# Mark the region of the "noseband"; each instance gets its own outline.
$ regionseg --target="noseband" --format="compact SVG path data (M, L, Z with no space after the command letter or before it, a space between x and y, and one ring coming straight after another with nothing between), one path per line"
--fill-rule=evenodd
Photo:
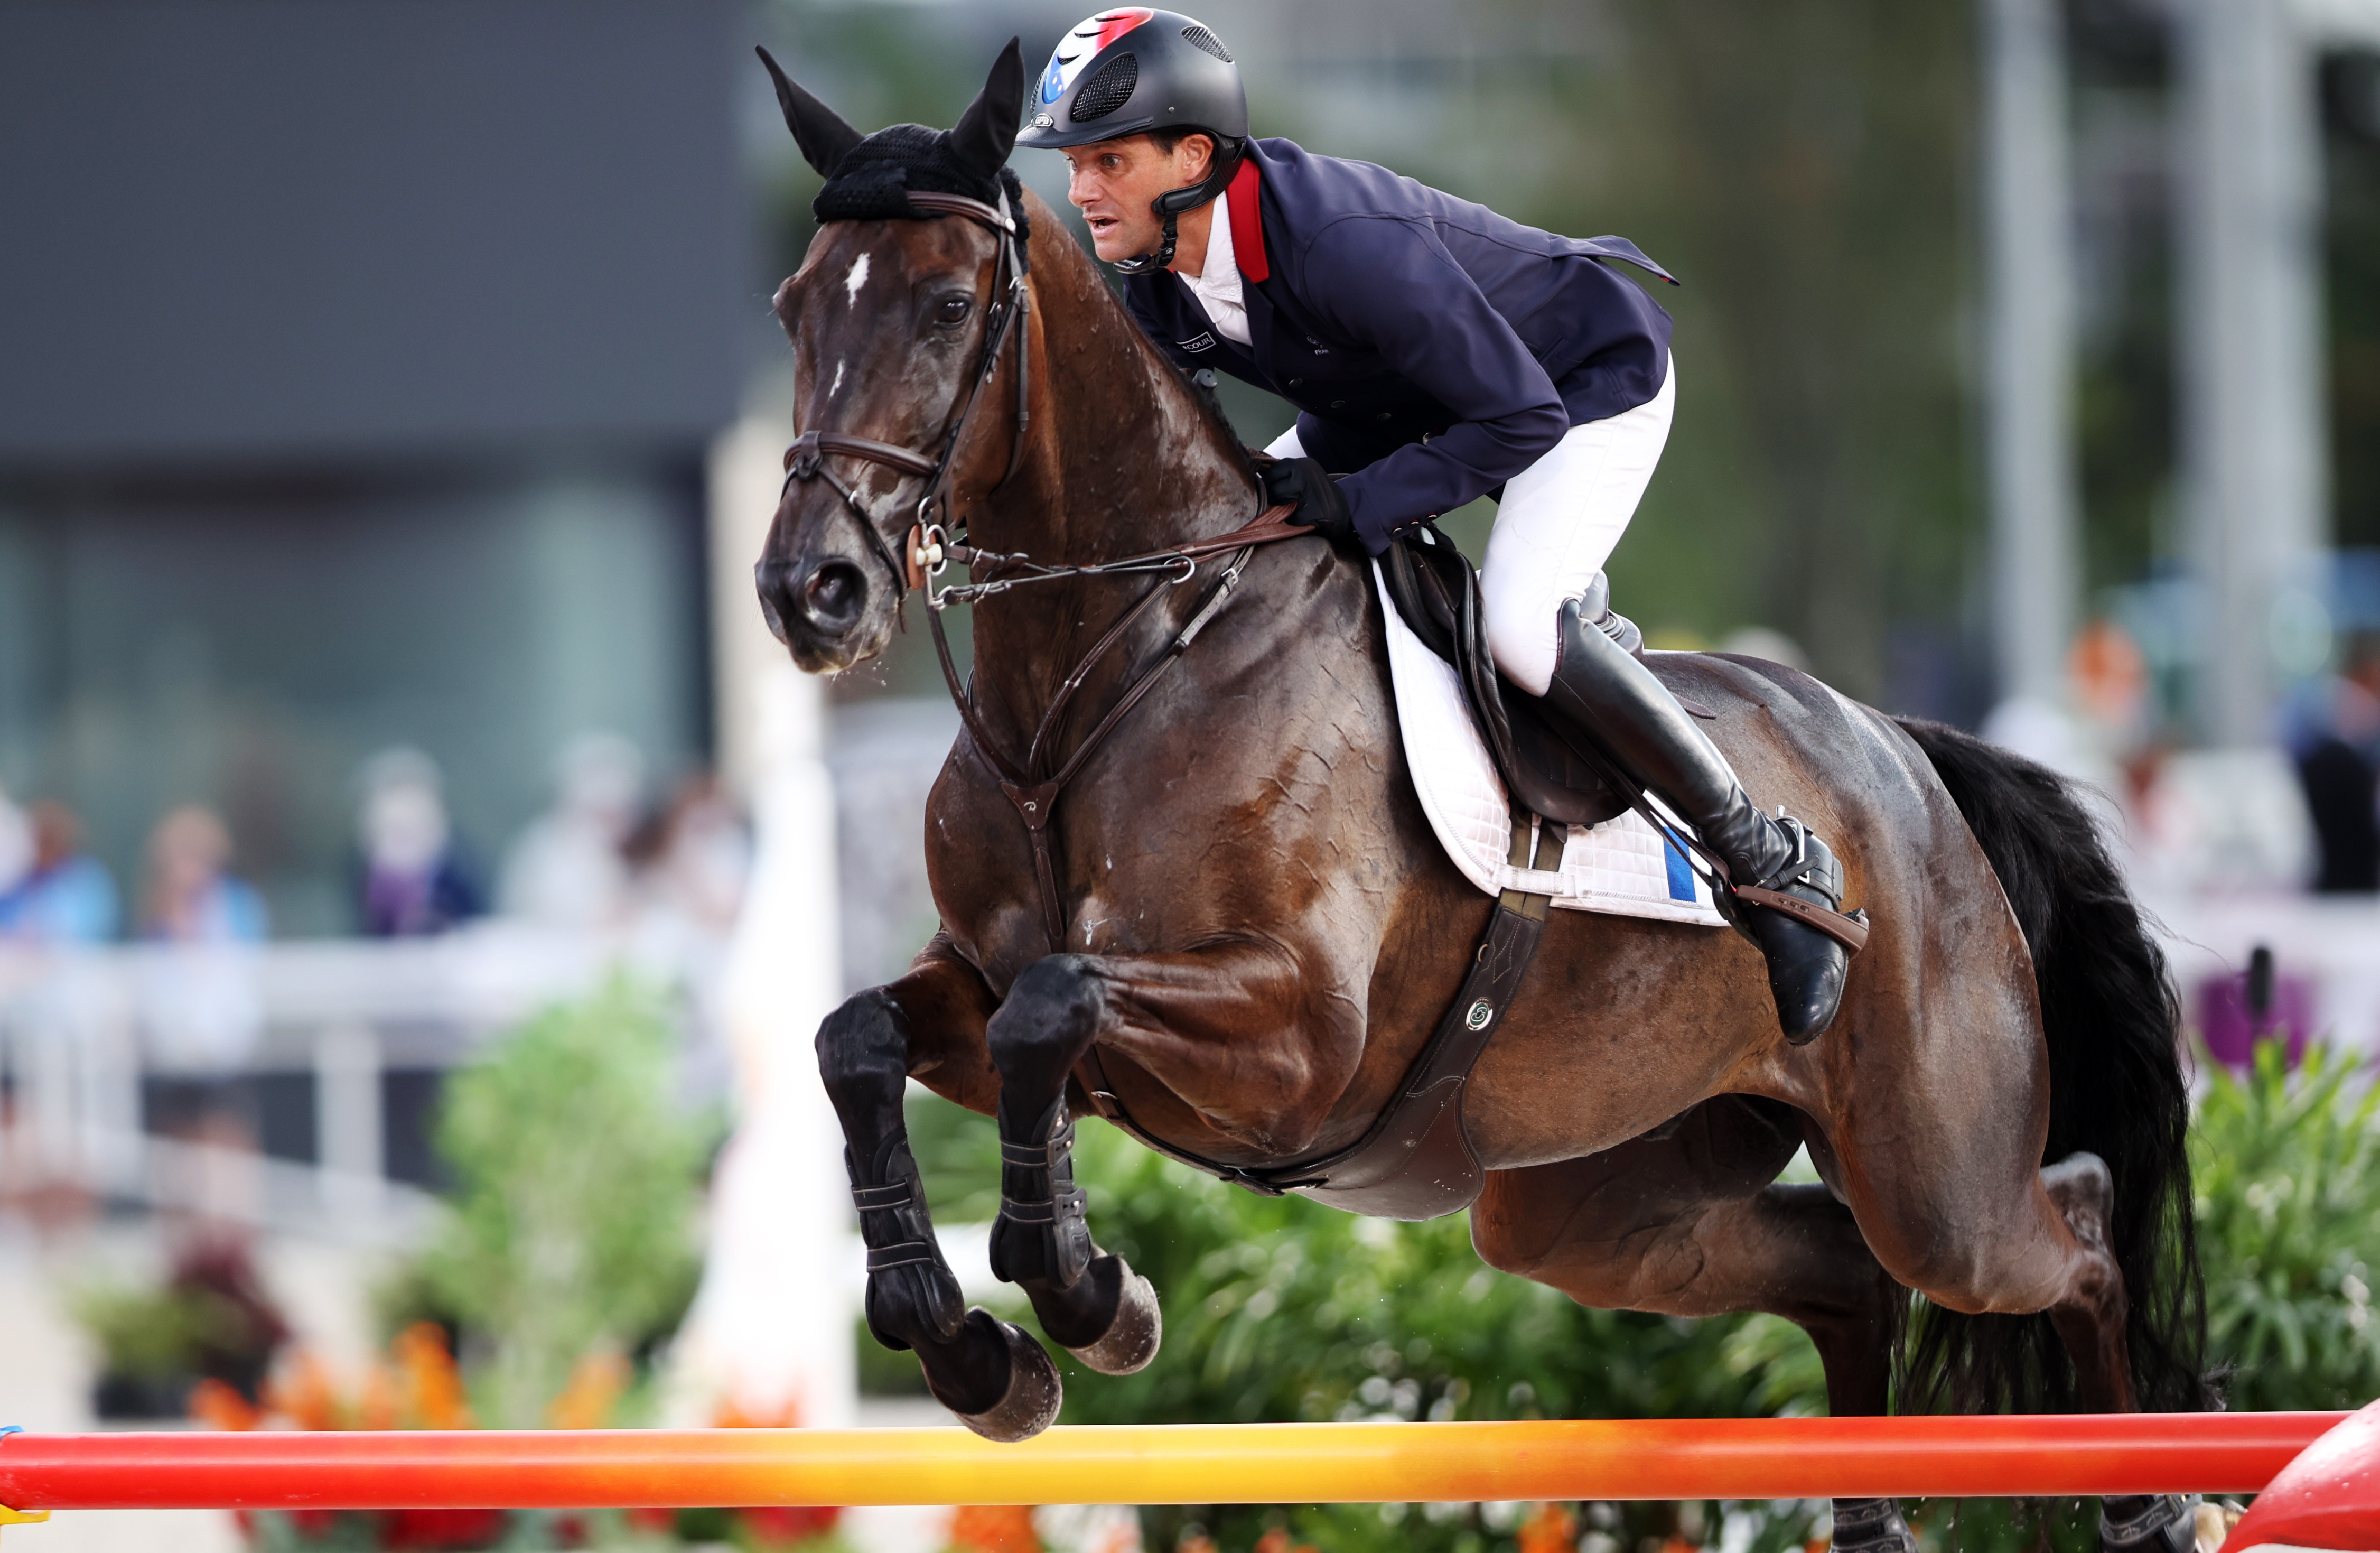
M1010 461L995 491L1014 477L1022 461L1029 425L1029 332L1021 326L1030 307L1026 259L1004 190L997 207L957 194L917 190L907 196L913 207L969 219L993 232L999 242L993 301L987 317L985 342L979 363L948 426L938 456L839 431L813 430L800 433L786 450L780 502L795 481L822 479L848 508L892 579L897 601L905 600L917 566L899 558L854 489L826 466L829 455L846 455L924 477L926 483L917 509L917 530L950 527L934 523L935 504L948 504L945 486L951 466L982 388L995 373L1005 342L1013 331L1017 343L1015 423Z

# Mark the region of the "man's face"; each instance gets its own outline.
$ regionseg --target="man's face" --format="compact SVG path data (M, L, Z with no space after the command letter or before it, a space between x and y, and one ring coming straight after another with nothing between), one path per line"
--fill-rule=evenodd
M1168 153L1148 136L1145 134L1063 149L1070 168L1069 200L1084 213L1099 259L1111 263L1154 250L1161 242L1161 220L1152 212L1152 202L1167 191L1199 183L1208 172L1213 145L1206 135L1187 135Z

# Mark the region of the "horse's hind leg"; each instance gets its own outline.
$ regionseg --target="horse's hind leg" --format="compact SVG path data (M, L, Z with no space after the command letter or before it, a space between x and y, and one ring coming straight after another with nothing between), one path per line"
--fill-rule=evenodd
M844 1131L847 1163L868 1261L865 1312L871 1333L888 1347L916 1350L932 1394L978 1432L998 1439L1022 1438L1044 1428L1055 1417L1061 1395L1056 1370L1034 1339L980 1309L969 1311L938 1244L906 1135L903 1107L906 1078L914 1071L953 1098L989 1110L993 1077L981 1041L992 998L971 965L940 950L939 940L903 979L849 999L822 1024L816 1044L822 1076Z
M1091 1240L1082 1192L1073 1179L1073 1127L1064 1100L1067 1077L1098 1034L1103 1002L1097 981L1078 956L1051 956L1026 969L988 1026L988 1044L1002 1078L998 1113L1002 1155L1002 1206L990 1245L993 1272L1025 1291L1045 1331L1093 1369L1116 1376L1136 1372L1153 1359L1161 1339L1159 1307L1154 1290L1119 1256L1102 1252Z
M2044 1188L2077 1242L2105 1264L2077 1280L2066 1301L2051 1307L2051 1320L2076 1370L2079 1397L2089 1411L2137 1411L2126 1344L2129 1297L2107 1244L2107 1229L2113 1205L2113 1183L2107 1165L2094 1154L2079 1153L2041 1171ZM2194 1547L2196 1496L2167 1495L2108 1496L2102 1500L2100 1544L2111 1553L2191 1553Z
M1475 1245L1490 1264L1559 1289L1585 1304L1697 1317L1755 1309L1791 1319L1811 1337L1824 1365L1830 1412L1839 1416L1883 1414L1888 1408L1892 1353L1905 1295L1869 1252L1850 1212L1824 1186L1772 1183L1802 1138L1802 1116L1779 1102L1725 1095L1703 1103L1655 1134L1583 1159L1494 1174L1472 1218ZM1893 1499L1834 1500L1834 1546L1843 1553L1914 1553L1915 1543Z

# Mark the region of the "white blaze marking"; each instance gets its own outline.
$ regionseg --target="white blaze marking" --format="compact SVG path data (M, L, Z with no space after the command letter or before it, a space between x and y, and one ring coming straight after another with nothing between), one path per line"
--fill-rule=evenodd
M839 360L836 366L833 378L830 387L829 397L831 397L838 391L844 375L844 363Z
M844 284L849 302L855 305L859 292L866 283L869 270L869 253L862 252L856 261L847 276Z

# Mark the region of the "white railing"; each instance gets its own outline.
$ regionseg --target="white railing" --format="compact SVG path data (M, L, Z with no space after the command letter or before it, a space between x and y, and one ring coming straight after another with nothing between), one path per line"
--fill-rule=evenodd
M7 1104L0 1110L0 1191L18 1200L63 1190L118 1202L354 1240L379 1241L407 1234L430 1207L426 1193L387 1176L383 1081L390 1068L444 1070L464 1060L487 1038L548 1002L585 990L623 956L612 942L497 923L431 940L296 942L216 951L140 946L52 951L0 946L0 1060L7 1077ZM143 1131L143 1080L218 1081L270 1074L310 1076L312 1159L280 1159L217 1137L166 1137Z

